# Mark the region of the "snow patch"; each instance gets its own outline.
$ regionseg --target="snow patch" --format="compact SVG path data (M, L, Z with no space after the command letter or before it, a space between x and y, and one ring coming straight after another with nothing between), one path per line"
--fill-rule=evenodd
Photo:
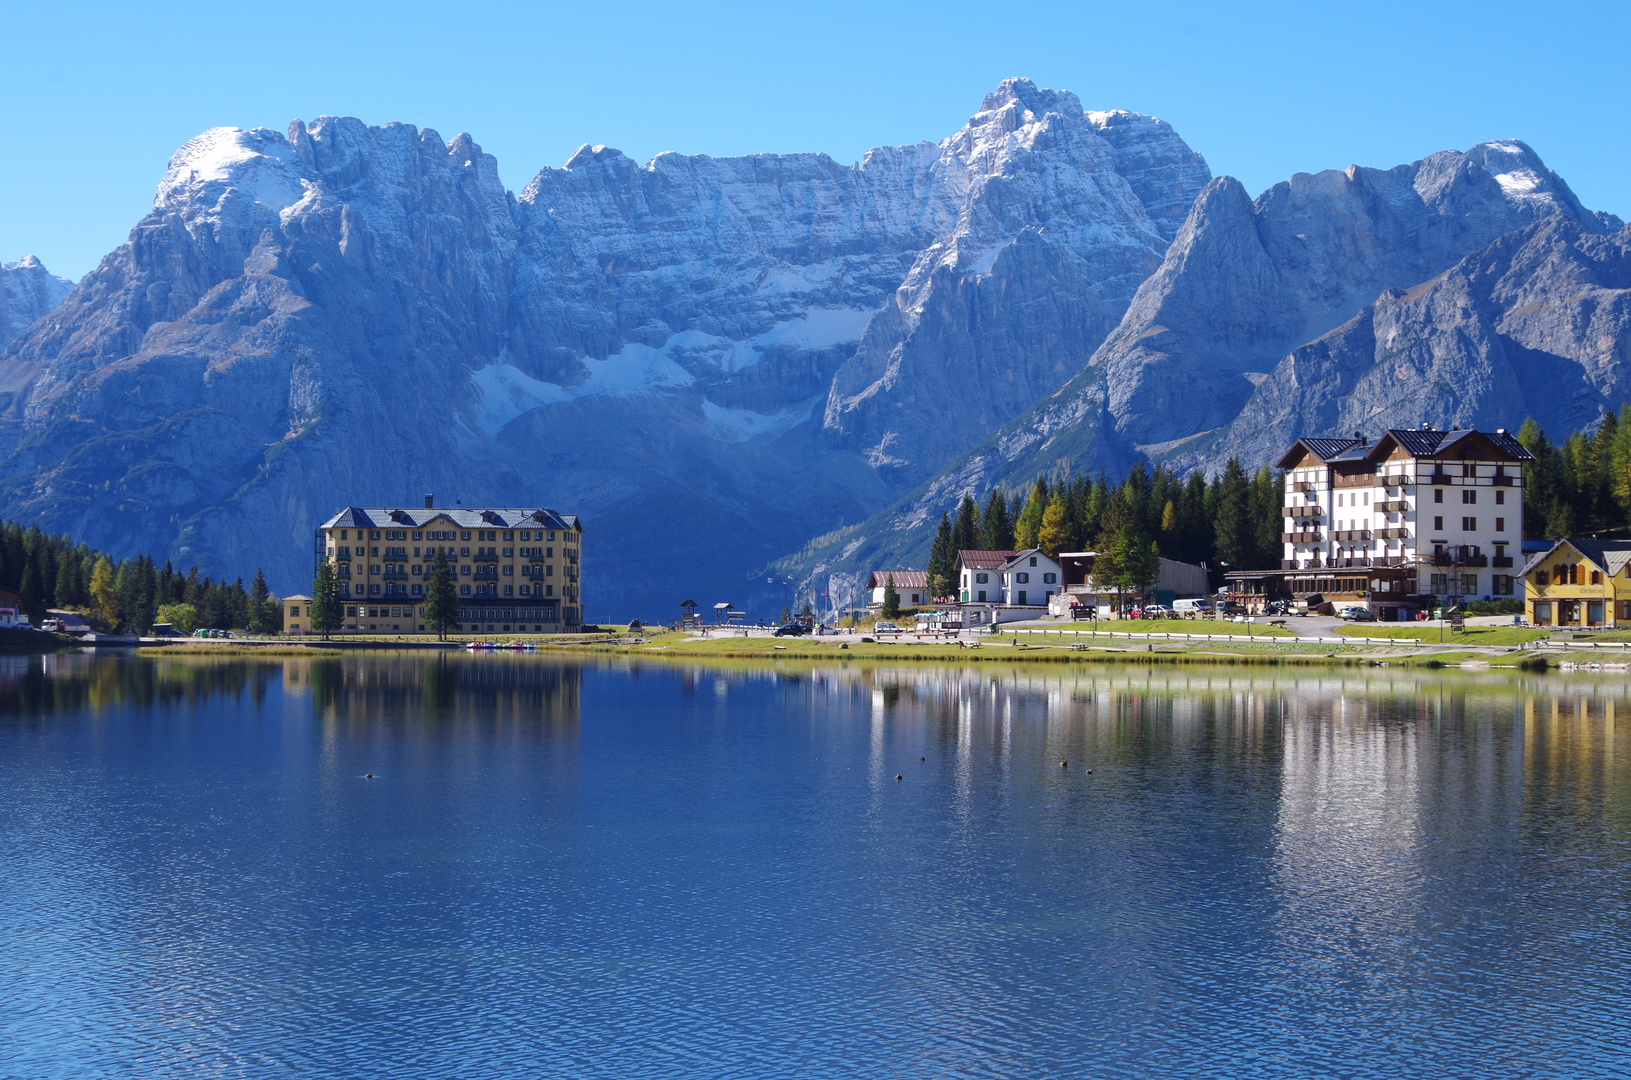
M472 374L471 383L478 395L474 420L477 429L493 439L506 425L535 408L601 396L625 396L690 385L694 381L691 375L667 356L666 350L632 343L605 360L580 359L589 377L572 388L531 378L502 358Z
M744 441L764 434L779 434L810 418L819 396L800 406L791 408L772 415L766 415L748 410L722 407L707 399L702 401L702 411L713 436L730 441Z
M839 272L841 262L837 259L829 259L822 262L802 267L786 267L766 272L759 278L758 291L764 294L791 293L805 292L817 288L833 279Z
M1541 186L1543 180L1531 170L1526 169L1494 175L1494 178L1500 186L1504 194L1511 196L1520 196L1529 194Z
M294 149L278 134L264 128L251 131L230 127L212 128L184 144L172 158L167 172L155 194L155 207L193 201L213 184L244 191L256 201L280 212L300 201L307 193Z
M852 308L817 308L807 310L802 316L780 322L764 333L748 340L734 343L730 348L719 353L716 358L721 369L727 372L736 372L758 363L766 352L779 347L818 349L859 341L874 312L870 309Z

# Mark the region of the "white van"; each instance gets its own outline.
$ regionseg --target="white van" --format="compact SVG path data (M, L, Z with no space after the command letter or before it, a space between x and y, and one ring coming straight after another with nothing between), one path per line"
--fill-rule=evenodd
M1214 606L1210 600L1203 598L1195 599L1178 599L1174 601L1173 606L1174 613L1179 617L1193 617L1213 612Z

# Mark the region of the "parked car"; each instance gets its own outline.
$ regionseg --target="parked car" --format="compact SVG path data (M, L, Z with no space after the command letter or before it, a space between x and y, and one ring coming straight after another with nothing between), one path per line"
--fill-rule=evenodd
M1374 622L1374 615L1367 607L1359 605L1350 605L1342 608L1338 614L1345 621Z
M885 621L881 621L876 623L873 629L875 633L903 633L902 628L893 622Z
M1246 614L1245 606L1237 601L1231 600L1224 600L1219 605L1219 613L1227 617Z
M1264 609L1263 614L1267 616L1284 616L1291 613L1289 602L1282 600L1269 602Z
M1146 619L1160 619L1173 618L1175 614L1174 609L1160 604L1148 604L1141 609L1140 617Z
M787 623L779 627L773 632L773 636L777 637L786 636L803 636L809 633L809 628L799 623Z
M1176 599L1173 605L1174 614L1187 617L1208 614L1214 611L1214 604L1209 600L1204 598Z

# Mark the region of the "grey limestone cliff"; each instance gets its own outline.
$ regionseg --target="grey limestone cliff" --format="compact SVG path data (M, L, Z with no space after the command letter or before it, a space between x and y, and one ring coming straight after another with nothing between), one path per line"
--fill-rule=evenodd
M0 347L26 332L33 323L56 309L73 286L73 282L49 273L40 261L32 255L26 255L16 262L0 264Z
M1613 216L1588 211L1526 145L1506 140L1438 154L1407 166L1298 175L1252 200L1233 178L1216 178L1199 195L1160 265L1141 285L1118 326L1071 381L1007 423L900 503L787 565L796 575L842 574L855 567L921 558L930 525L966 491L1021 484L1038 474L1123 469L1141 457L1177 467L1216 469L1232 454L1256 466L1298 437L1433 422L1515 427L1528 415L1559 431L1587 424L1631 394L1621 357L1631 344L1623 319L1623 232Z
M582 515L590 530L590 618L681 588L739 594L747 571L812 535L876 512L1076 372L1113 327L1209 176L1204 163L1161 121L1126 113L1085 113L1073 96L1009 79L958 134L940 142L876 149L850 167L816 153L720 159L667 153L645 163L590 145L512 195L499 181L495 162L467 136L327 117L276 131L215 129L181 147L158 189L152 211L55 312L9 344L0 360L0 495L5 511L124 554L144 550L216 572L250 573L261 564L281 591L309 587L310 528L345 503L409 503L426 491L466 504L542 503Z

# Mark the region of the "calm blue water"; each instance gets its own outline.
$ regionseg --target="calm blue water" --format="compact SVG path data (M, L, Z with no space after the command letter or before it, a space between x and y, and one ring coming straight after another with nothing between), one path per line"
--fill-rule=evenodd
M535 657L380 657L256 663L94 658L0 660L0 1077L646 1077L1631 1076L1631 850L1631 702L1624 679L1341 673L1297 677L1212 670L876 667L793 669L567 664Z

